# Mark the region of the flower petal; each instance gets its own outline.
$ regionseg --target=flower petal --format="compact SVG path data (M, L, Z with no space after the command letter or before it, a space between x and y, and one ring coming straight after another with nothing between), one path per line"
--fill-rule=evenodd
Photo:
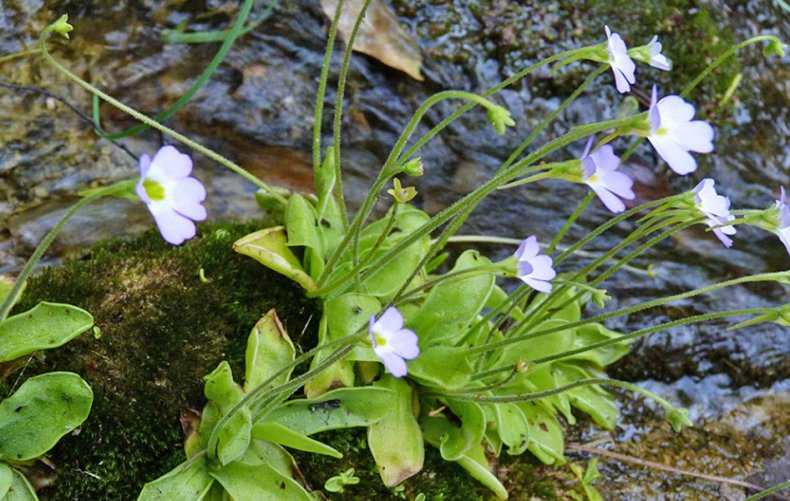
M191 173L192 167L192 160L188 155L181 153L174 147L170 145L160 148L153 158L148 176L160 182L165 182L169 180L186 178Z
M625 204L615 195L603 187L597 184L592 184L588 183L588 184L607 208L609 210L614 213L619 213L625 211Z
M700 153L710 153L713 149L713 143L714 131L712 126L704 121L696 120L687 123L679 124L672 130L671 135L674 140L688 150Z
M529 260L534 270L528 277L540 280L549 280L555 277L556 273L552 267L553 261L551 257L544 255L539 255Z
M540 252L540 247L537 241L537 237L535 235L531 235L522 241L520 245L514 255L520 260L527 259L535 256Z
M528 285L534 289L540 292L547 293L551 292L552 288L552 284L548 282L533 279L527 277L522 280Z
M400 329L389 341L390 349L400 357L410 360L416 358L420 352L418 344L418 336L412 331L408 329Z
M206 209L201 205L206 197L206 190L200 181L192 177L188 177L177 181L169 183L165 188L167 196L167 201L172 208L181 214L188 217L193 220L198 221L205 220L207 216Z
M408 372L405 361L396 354L388 351L378 350L374 349L386 368L394 377L399 378L405 376Z
M378 327L382 333L386 333L388 342L392 340L394 334L403 328L404 320L402 315L396 308L391 306L384 311L374 327Z
M180 245L186 240L193 238L196 234L196 226L190 219L176 212L164 202L152 202L146 205L152 214L157 225L164 239L169 243L173 245Z
M667 136L649 136L648 139L656 150L660 157L665 160L671 169L682 176L696 170L697 164L693 156Z
M677 95L669 95L658 101L657 105L661 118L661 126L671 130L677 125L684 122L688 122L692 120L695 113L695 109L693 105L687 102Z

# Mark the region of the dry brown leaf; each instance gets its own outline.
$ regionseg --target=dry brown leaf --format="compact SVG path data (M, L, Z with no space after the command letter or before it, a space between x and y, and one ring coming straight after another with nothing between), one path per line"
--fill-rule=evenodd
M354 45L353 50L370 56L393 68L404 72L414 79L420 81L424 80L420 70L422 63L422 56L418 45L402 27L393 11L379 0L372 0L366 12L365 18L360 26ZM356 19L364 4L364 0L345 0L343 6L338 29L343 40L347 41L353 29ZM322 10L332 20L337 6L337 0L321 0Z

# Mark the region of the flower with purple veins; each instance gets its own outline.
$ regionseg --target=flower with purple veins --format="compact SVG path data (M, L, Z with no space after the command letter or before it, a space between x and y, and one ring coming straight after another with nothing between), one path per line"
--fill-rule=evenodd
M581 158L583 175L582 181L592 189L608 209L614 213L619 213L625 210L625 205L620 198L631 200L636 197L632 189L633 181L627 174L617 171L620 164L620 158L614 154L612 146L605 145L590 153L593 141L592 136L588 142Z
M657 90L654 84L648 116L650 131L647 137L657 152L667 163L672 170L679 174L684 175L696 170L697 165L696 161L689 151L700 153L710 153L713 149L713 129L707 122L699 120L692 120L695 113L694 106L676 95L669 95L657 102Z
M712 228L714 233L727 248L731 247L733 241L726 235L733 235L737 232L733 225L720 226L736 218L729 211L730 202L729 198L717 194L714 187L715 181L709 178L705 178L694 188L695 198L695 206L699 210L708 218L706 222Z
M607 41L607 46L609 57L609 63L613 69L617 90L621 93L625 93L630 91L630 84L635 84L635 64L629 56L627 50L626 46L619 34L611 32L608 26L605 26Z
M546 255L541 255L539 246L536 236L532 235L522 241L514 255L518 261L518 278L534 289L546 293L552 292L552 285L549 281L557 275L552 266L552 258Z
M783 186L779 188L781 193L780 199L776 201L776 206L779 212L777 222L777 226L775 232L785 246L789 255L790 255L790 202L788 199L787 194Z
M396 378L404 377L408 372L405 360L411 360L419 356L418 337L414 332L403 327L404 321L402 314L394 307L388 307L377 321L375 315L371 315L369 323L369 335L372 341L373 349L376 354L382 361L387 370Z
M202 204L206 197L206 190L200 181L190 175L192 168L192 161L188 155L180 153L174 146L165 146L159 149L152 160L146 153L140 157L140 178L136 186L136 193L149 209L164 239L171 244L178 245L196 236L196 227L193 221L202 221L208 216Z

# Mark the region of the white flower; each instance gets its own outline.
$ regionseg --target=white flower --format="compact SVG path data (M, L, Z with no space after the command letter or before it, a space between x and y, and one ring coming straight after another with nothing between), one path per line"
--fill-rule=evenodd
M630 91L630 84L635 84L635 78L634 74L635 68L635 64L629 56L627 52L627 48L621 37L616 33L611 33L609 27L605 26L607 41L607 47L609 55L609 63L613 70L617 89L621 94Z
M650 131L647 137L657 152L667 163L672 170L679 174L684 175L694 171L697 167L696 159L688 152L708 153L713 150L713 128L706 122L699 120L692 120L695 113L694 106L676 95L666 96L657 102L657 90L655 85L652 92L651 104L648 112Z
M152 160L146 153L140 157L140 178L136 186L136 193L149 209L164 239L174 245L179 245L185 241L194 237L196 233L196 227L193 221L202 221L208 216L202 204L206 197L205 187L196 178L190 177L192 162L189 156L181 153L173 145L160 148Z
M657 36L655 34L646 47L649 55L648 64L653 67L667 71L671 70L672 64L661 52L662 48L662 44L658 40Z
M695 207L708 217L706 223L711 227L715 227L736 219L729 211L730 202L729 198L717 194L714 187L715 181L709 178L705 178L694 188L695 198ZM733 241L726 235L734 235L736 232L735 226L729 225L714 228L713 232L726 247L731 247Z
M555 277L556 273L552 267L553 262L551 257L539 254L540 248L536 236L532 235L522 241L514 255L518 261L518 278L534 289L546 293L551 292L553 286L549 281Z
M790 204L788 201L787 194L783 186L779 188L781 193L780 199L776 201L776 206L779 211L775 233L780 239L785 246L788 253L790 256Z
M611 145L605 145L590 154L593 138L591 137L581 158L582 162L583 181L592 189L608 209L614 213L619 213L625 210L625 205L620 198L631 200L636 197L632 189L633 181L627 174L617 171L620 164L620 158L615 155Z
M389 372L395 377L399 378L405 376L408 372L405 360L410 360L415 358L419 355L418 338L414 332L403 327L404 321L402 314L394 307L388 307L377 321L375 315L371 315L369 323L369 335L372 341L373 349L376 354L382 361Z

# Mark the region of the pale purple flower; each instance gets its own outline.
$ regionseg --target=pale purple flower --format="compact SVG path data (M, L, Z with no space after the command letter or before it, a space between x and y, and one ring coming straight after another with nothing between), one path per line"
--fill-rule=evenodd
M656 68L667 71L671 70L672 65L670 60L669 60L661 53L662 45L658 40L657 36L654 35L653 37L647 45L647 49L650 57L648 61L649 65Z
M552 267L552 258L546 255L541 255L539 246L536 236L532 235L522 241L514 255L518 261L518 278L534 289L546 293L551 292L553 286L549 281L555 277L556 273Z
M736 218L729 211L730 202L729 198L717 194L714 187L715 181L709 178L705 178L694 188L695 198L695 206L708 218L706 222L710 227L714 227L722 225ZM713 232L726 247L731 247L733 241L726 235L734 235L736 232L735 226L729 225L714 228Z
M790 202L788 199L787 194L783 186L779 188L781 192L780 199L776 201L776 206L779 211L777 225L775 232L785 246L789 255L790 255Z
M410 360L415 358L419 355L418 338L414 332L403 327L404 319L400 312L394 307L388 307L377 321L375 315L371 315L369 323L369 334L372 341L373 349L376 354L382 361L387 370L395 377L399 378L404 376L408 373L405 360Z
M137 195L148 207L164 239L175 246L196 236L196 227L193 221L202 221L208 216L202 204L206 197L206 191L200 181L190 175L192 168L192 162L189 156L181 153L174 146L165 146L159 149L152 160L146 153L140 157L140 179L136 186Z
M617 171L620 164L620 158L614 154L612 146L605 145L590 154L593 141L591 137L581 158L583 175L583 182L589 186L596 194L608 209L614 213L619 213L625 210L625 205L620 198L631 200L636 197L632 189L633 181L627 174Z
M634 74L635 68L635 64L629 56L627 52L627 48L621 37L616 33L611 33L609 27L605 26L607 41L607 47L609 55L609 63L613 70L617 89L621 94L630 91L630 84L635 84L635 78Z
M655 85L652 92L651 103L648 113L650 131L647 137L660 156L664 159L672 170L679 174L684 175L696 170L697 164L694 158L689 152L708 153L713 150L713 129L707 122L699 120L692 120L695 113L694 106L676 95L666 96L657 102L657 90Z

